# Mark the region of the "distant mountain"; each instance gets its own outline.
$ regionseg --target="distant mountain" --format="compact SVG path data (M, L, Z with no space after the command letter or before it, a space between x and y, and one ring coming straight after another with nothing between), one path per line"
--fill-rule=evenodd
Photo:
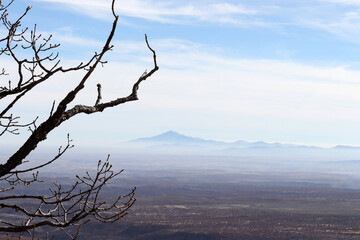
M214 143L217 141L209 140L203 140L205 139L191 137L180 134L174 131L169 131L152 137L142 138L141 138L130 141L133 142L150 142L169 143L191 143L189 144L198 143Z
M184 135L174 131L169 131L152 137L140 138L130 141L136 143L152 143L173 144L190 145L195 144L206 145L210 144L211 145L217 145L226 146L229 148L288 148L297 148L301 147L308 148L319 148L319 147L299 145L292 144L272 143L262 142L264 141L251 142L240 140L233 142L226 142L211 140L207 140L200 138L192 137ZM347 147L345 146L336 146L339 147Z
M128 146L132 149L139 151L142 149L148 152L165 153L213 155L250 156L277 158L278 157L283 158L296 157L309 160L313 158L346 160L347 159L360 159L360 148L340 145L330 148L324 148L313 146L298 145L294 144L273 143L269 143L261 141L253 142L249 142L241 140L233 142L226 142L210 140L206 140L201 138L192 137L181 134L174 131L169 131L152 137L140 138L130 141Z
M360 149L359 147L350 146L344 145L338 145L332 148L335 149L352 149L353 150Z

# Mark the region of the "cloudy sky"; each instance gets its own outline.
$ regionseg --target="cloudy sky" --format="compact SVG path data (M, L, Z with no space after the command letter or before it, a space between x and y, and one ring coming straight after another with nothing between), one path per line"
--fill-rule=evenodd
M96 83L102 83L104 100L109 100L126 95L130 92L132 83L146 70L152 68L152 57L144 42L144 33L148 35L150 43L157 53L160 70L143 84L139 92L140 100L91 116L79 116L71 120L49 136L50 140L59 141L64 140L66 133L70 132L75 141L83 145L93 146L98 145L117 146L123 141L139 137L156 135L171 129L190 136L229 141L240 140L329 145L343 144L360 145L360 0L180 0L116 0L116 13L121 17L114 40L115 49L105 57L110 63L98 70L76 101L83 104L92 104L96 99ZM89 58L94 51L99 51L111 28L112 20L109 0L17 0L9 12L17 16L29 5L33 6L22 25L32 26L36 22L38 31L44 34L53 34L55 42L61 43L60 56L64 65L76 64ZM41 116L50 110L52 101L61 97L83 73L59 76L51 84L37 88L17 109L26 118L36 114ZM39 113L34 106L45 109ZM6 66L11 63L1 61Z

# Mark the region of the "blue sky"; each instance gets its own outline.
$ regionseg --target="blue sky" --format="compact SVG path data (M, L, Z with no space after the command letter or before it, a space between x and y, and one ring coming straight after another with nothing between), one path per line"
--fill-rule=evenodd
M219 0L117 0L116 12L121 16L114 42L115 50L105 57L110 63L98 70L76 102L90 105L96 98L96 83L102 83L104 100L109 100L128 94L132 84L144 71L152 66L152 59L144 41L144 33L148 34L150 43L157 52L160 70L140 87L140 101L127 104L100 114L75 118L50 135L50 141L63 141L67 132L71 133L75 141L80 144L92 146L98 145L117 146L122 141L139 137L155 135L168 130L174 130L188 135L221 140L255 140L327 145L343 144L360 145L360 38L360 0L321 0L303 1L270 0L266 1L254 0L249 1ZM9 13L19 14L29 5L34 6L22 24L31 26L36 22L39 33L54 35L54 41L61 43L60 56L64 65L77 63L85 60L95 51L100 50L111 26L110 1L86 0L17 0ZM16 110L26 118L33 114L34 103L43 110L36 115L46 114L53 99L59 99L82 73L69 76L56 76L56 81L46 86L40 87ZM7 62L1 62L6 66L10 67Z

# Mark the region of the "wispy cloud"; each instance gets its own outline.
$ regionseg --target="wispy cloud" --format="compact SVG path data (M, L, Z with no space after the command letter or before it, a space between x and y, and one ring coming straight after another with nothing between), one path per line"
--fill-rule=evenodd
M160 71L142 84L139 94L141 101L124 106L114 114L125 115L131 126L134 121L143 120L144 111L150 113L147 117L152 124L152 128L170 129L179 126L191 128L202 128L217 132L227 131L233 133L235 129L249 129L260 132L273 131L296 134L300 125L309 134L322 134L321 128L333 129L345 124L344 128L355 129L360 119L358 108L360 104L360 71L353 71L342 65L332 66L319 66L297 62L266 59L247 59L236 57L227 57L207 45L180 39L151 39L151 45L157 52ZM152 56L143 41L114 41L115 49L106 56L109 63L103 68L98 68L82 93L76 99L77 103L93 104L96 99L96 83L102 83L104 101L128 95L132 85L145 69L152 69ZM36 88L24 103L26 108L18 111L28 111L34 103L41 105L47 100L61 99L63 95L62 90L67 91L84 72L79 72L70 77L66 75L56 76L57 80L43 87ZM63 30L73 37L72 41L86 42L67 29ZM46 115L52 106L44 105ZM9 63L3 60L1 66L8 67ZM140 126L138 131L148 131ZM73 55L71 61L76 61ZM316 129L313 125L321 126Z
M180 112L188 112L208 114L215 113L229 115L260 116L268 118L287 118L310 119L318 121L324 121L328 119L348 121L360 120L360 115L355 111L360 103L360 71L349 70L346 66L317 66L301 63L286 61L263 59L247 59L224 57L208 46L179 39L153 39L150 44L157 51L158 63L161 68L154 80L149 84L142 86L142 98L146 98L141 106L149 109L156 108L168 111L175 109ZM104 83L104 95L110 99L119 97L121 90L125 96L133 81L146 69L150 69L152 65L151 55L143 41L136 42L116 41L114 51L107 56L111 62L96 72L94 80L99 79ZM82 96L85 102L93 100L93 97L86 94ZM121 81L116 80L117 76L121 76ZM97 82L92 82L90 86L95 86ZM59 91L57 85L53 92ZM162 101L168 98L172 101Z
M360 42L360 1L356 0L319 0L310 3L314 5L313 7L308 3L303 4L303 7L308 10L301 13L303 14L294 14L292 18L295 25L304 27L312 29L320 30L331 34L339 38L347 41L356 42Z
M321 1L330 3L334 3L348 5L359 5L360 7L360 1L358 0L321 0Z
M117 2L116 7L116 12L121 16L140 18L155 21L166 23L175 23L180 24L191 20L198 21L223 22L231 16L231 21L229 20L226 22L237 22L235 21L239 16L250 15L255 15L257 11L239 4L235 4L224 2L208 1L186 1L144 0L129 0L125 2L127 3ZM58 3L93 17L102 18L108 18L111 16L109 11L110 1L82 0L73 1L69 0L35 0L39 2Z
M256 59L224 56L219 49L183 39L170 38L168 39L151 39L151 45L157 52L160 71L141 86L140 101L131 105L135 110L150 111L149 118L155 115L159 116L151 122L162 128L173 128L169 124L177 125L178 119L184 119L181 124L194 128L202 127L220 132L227 127L230 133L235 129L248 129L255 131L291 132L296 133L299 125L310 134L326 134L318 130L326 127L334 130L344 123L348 129L355 128L360 120L358 108L360 104L360 72L351 70L343 64L318 66L302 62L267 59ZM177 1L173 0L118 0L116 4L116 11L123 19L131 21L135 18L147 20L153 24L159 23L166 24L197 25L241 27L264 27L283 30L284 34L292 33L311 34L315 31L329 34L348 41L360 41L360 1L348 0L286 1L288 0L261 1L210 0L206 1L192 0ZM103 68L99 68L87 86L87 92L79 96L78 102L93 104L96 97L96 84L100 81L103 85L104 101L127 95L135 79L152 66L151 54L143 41L118 39L114 41L115 49L105 57L110 62ZM110 0L37 0L48 4L52 3L61 8L65 8L98 19L111 19ZM91 40L91 36L80 37L70 29L59 29L55 35L61 43L98 48L101 43L96 40ZM39 99L56 96L63 85L59 84L41 91L37 90L38 96L45 93L49 95ZM183 38L192 39L184 34ZM205 115L212 119L208 122ZM301 50L294 47L289 50Z
M189 25L199 23L210 24L214 23L244 27L274 27L278 28L297 27L302 27L324 31L350 41L360 41L355 39L360 39L360 1L354 0L325 0L294 2L284 1L243 1L240 3L229 0L220 0L204 1L186 0L182 1L170 0L128 0L129 1L116 1L116 12L125 19L126 17L137 18L169 24L180 24ZM89 16L93 18L110 19L111 15L109 7L111 3L107 0L100 1L94 0L36 0L34 1L60 4L59 7L65 7Z
M76 32L70 27L62 27L51 33L54 37L54 41L58 42L62 44L67 44L73 46L79 46L89 48L99 48L103 46L104 44L102 41L93 39L88 37L81 37L74 33ZM50 33L46 33L45 35L50 35Z

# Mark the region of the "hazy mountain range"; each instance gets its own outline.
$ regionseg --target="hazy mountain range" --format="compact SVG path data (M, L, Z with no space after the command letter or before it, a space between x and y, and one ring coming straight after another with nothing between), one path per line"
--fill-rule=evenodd
M169 131L156 136L141 138L119 144L117 148L110 151L112 165L117 169L126 169L126 174L139 176L140 178L145 176L158 177L160 182L177 178L187 181L202 181L204 178L227 182L256 182L276 184L330 184L331 186L351 188L360 188L360 148L348 146L337 146L330 148L325 148L292 144L242 141L226 142L202 139L183 135L177 132ZM97 160L104 158L104 148L92 151L77 151L76 147L71 154L65 155L61 161L56 162L52 168L47 169L51 174L72 175L76 172L82 172L90 166L96 167ZM40 152L33 155L31 161L35 166L47 160L49 153L44 154Z
M160 153L189 154L212 155L250 156L275 158L307 158L311 157L315 159L360 160L360 147L356 147L340 145L330 148L321 148L323 147L278 143L269 143L260 141L254 142L250 142L241 140L233 142L226 142L211 140L206 140L201 138L186 136L173 131L169 131L155 136L135 139L125 144L125 148L135 150L135 149L149 152Z

